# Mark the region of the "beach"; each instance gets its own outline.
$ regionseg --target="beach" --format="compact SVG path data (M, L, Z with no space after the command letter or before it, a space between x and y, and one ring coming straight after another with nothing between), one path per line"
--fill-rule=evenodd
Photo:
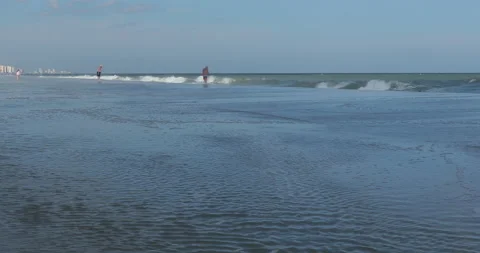
M339 252L398 252L475 253L480 249L480 94L475 74L444 76L399 76L388 79L384 76L343 77L319 75L233 75L219 76L205 89L194 75L105 75L107 79L99 83L88 75L66 76L22 76L18 82L13 76L0 76L0 252Z

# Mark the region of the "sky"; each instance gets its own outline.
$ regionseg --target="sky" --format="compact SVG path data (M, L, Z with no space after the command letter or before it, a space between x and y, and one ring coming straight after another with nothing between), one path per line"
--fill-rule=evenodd
M390 72L480 72L480 0L405 0L397 1L375 0L2 0L0 11L0 46L0 64L17 66L28 71L38 68L53 68L75 72L95 72L98 65L103 64L105 73L197 73L207 64L212 73L299 72L319 73L336 72L367 72L371 73Z

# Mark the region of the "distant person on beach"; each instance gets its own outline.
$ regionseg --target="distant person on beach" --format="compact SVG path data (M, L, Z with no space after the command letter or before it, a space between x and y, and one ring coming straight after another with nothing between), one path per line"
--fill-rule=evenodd
M207 82L208 77L209 73L208 66L205 66L202 71L202 74L205 85Z
M16 74L16 79L19 80L20 78L21 73L20 69L17 69Z
M101 74L103 67L103 65L100 65L97 70L96 76L97 74L97 80L100 80Z

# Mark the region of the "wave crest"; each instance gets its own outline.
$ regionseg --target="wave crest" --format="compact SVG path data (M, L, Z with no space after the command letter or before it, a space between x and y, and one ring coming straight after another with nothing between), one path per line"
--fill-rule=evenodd
M321 82L315 85L316 88L326 88L343 89L366 90L383 91L394 90L401 91L409 89L411 86L411 84L397 81L392 81L373 79L375 80L363 81L357 81L345 82L347 81L337 83L335 82Z
M225 74L223 75L211 75L208 79L208 84L231 85L257 85L283 87L294 87L332 89L365 90L376 91L400 91L423 92L467 92L480 93L480 79L473 75L466 78L441 78L437 76L432 76L439 79L433 79L429 77L413 75L409 79L407 74L403 75L392 75L391 79L384 75L376 78L373 74L370 78L358 77L353 77L349 80L348 74L340 78L333 78L322 75L311 75L307 74L303 75L277 74ZM142 74L126 74L122 75L103 75L101 80L112 81L139 82L154 83L177 84L203 84L203 80L202 76L191 74L174 75L164 74L140 75ZM96 80L94 79L98 78L94 75L49 75L40 77Z
M105 75L101 77L102 80L115 81L123 81L159 83L171 83L175 84L190 83L198 84L204 82L202 75L195 78L191 78L179 76L161 76L163 77L149 75L132 77L130 76L108 75ZM236 81L235 79L228 77L223 77L209 76L208 80L207 82L211 84L230 84ZM71 76L39 76L41 77L56 78L75 79L94 80L98 77L94 75L73 75Z

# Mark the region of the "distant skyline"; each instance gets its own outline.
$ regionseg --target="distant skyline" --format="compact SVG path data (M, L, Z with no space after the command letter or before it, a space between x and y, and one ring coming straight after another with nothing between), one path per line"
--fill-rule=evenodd
M7 26L2 27L0 61L31 71L43 66L75 72L94 73L99 64L103 64L105 73L139 72L146 73L192 73L199 72L207 64L212 72L248 73L269 72L340 73L350 72L389 73L408 72L480 72L480 35L478 31L478 12L480 1L414 0L393 1L377 0L241 0L15 0L4 0L0 9L0 21Z

